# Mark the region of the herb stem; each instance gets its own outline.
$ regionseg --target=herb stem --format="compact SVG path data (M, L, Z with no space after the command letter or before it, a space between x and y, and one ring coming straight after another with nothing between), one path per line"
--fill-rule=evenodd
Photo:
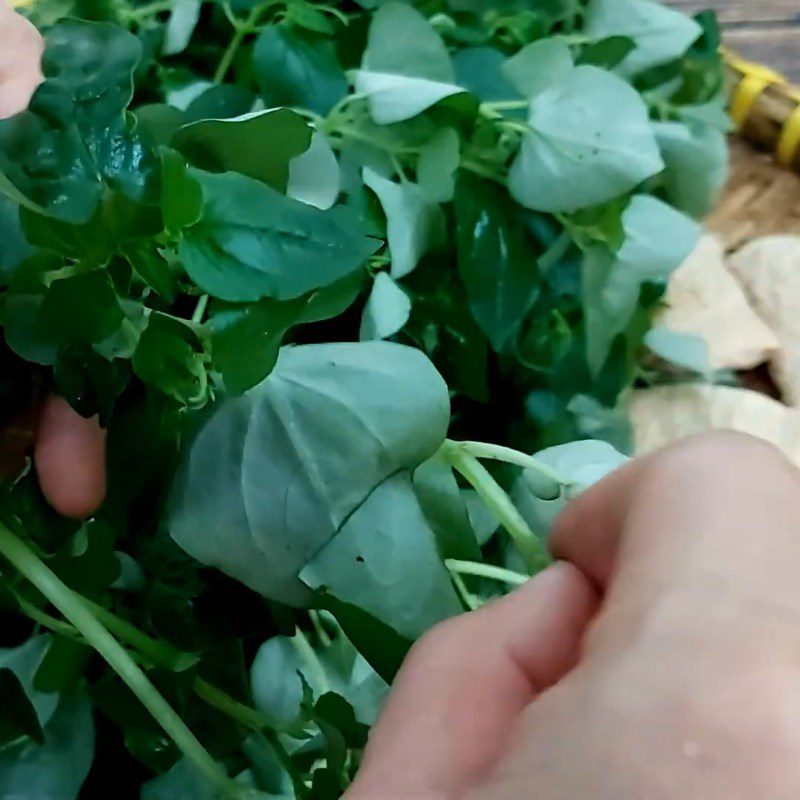
M202 323L209 301L209 294L204 294L199 299L191 319L191 323L198 325Z
M317 654L314 650L304 632L298 626L294 637L290 640L308 668L310 673L313 673L322 693L323 694L330 691L330 687L326 672Z
M530 580L529 576L496 566L482 563L456 560L448 560L444 563L450 571L456 575L468 575L487 578L514 586L522 586Z
M510 499L507 494L475 456L468 452L458 443L447 441L441 450L445 458L472 486L498 521L508 532L532 574L544 569L551 563L551 557L543 544L534 534Z
M470 593L461 575L457 572L453 570L450 570L452 580L467 609L471 611L477 610L480 606L480 602L474 595Z
M174 4L174 0L155 0L157 1L142 6L122 11L122 17L127 22L137 22L147 17L156 15L163 12L171 10Z
M0 524L0 553L57 608L84 638L107 662L131 690L181 751L224 797L240 797L240 789L214 760L127 652L96 617L79 596L72 592L29 547L4 525Z
M460 164L460 168L473 173L488 180L504 185L505 185L505 181L503 177L494 172L475 161L467 159L463 159Z
M529 100L515 100L513 101L498 101L488 102L481 104L480 109L481 113L492 115L497 112L527 109L529 105Z
M20 595L15 592L14 595L21 611L32 620L43 627L53 631L61 635L71 639L80 640L81 638L74 627L68 623L59 620L43 611Z
M259 19L262 13L270 7L276 4L275 0L266 0L266 2L253 6L245 19L241 21L235 17L228 3L223 4L226 15L234 29L234 34L222 56L212 79L214 83L218 84L223 82L239 49L247 36L257 32Z
M571 485L551 468L535 457L504 446L479 442L467 441L449 443L454 447L459 448L476 458L494 460L537 471L541 476L561 486Z

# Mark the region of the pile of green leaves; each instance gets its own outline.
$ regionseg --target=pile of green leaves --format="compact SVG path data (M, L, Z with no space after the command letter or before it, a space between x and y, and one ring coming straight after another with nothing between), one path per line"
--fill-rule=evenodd
M640 357L667 278L687 255L725 174L725 97L714 18L690 19L647 0L430 0L411 4L373 0L156 0L37 0L26 10L46 37L42 82L27 111L0 123L0 303L3 421L9 425L51 388L108 428L108 498L98 515L83 524L59 518L45 504L27 462L5 471L0 507L0 798L140 797L149 800L236 798L338 798L351 779L385 692L409 646L434 624L500 594L548 564L543 536L566 499L623 462L628 437L619 402L644 373ZM681 362L681 342L662 333L648 341L661 355Z

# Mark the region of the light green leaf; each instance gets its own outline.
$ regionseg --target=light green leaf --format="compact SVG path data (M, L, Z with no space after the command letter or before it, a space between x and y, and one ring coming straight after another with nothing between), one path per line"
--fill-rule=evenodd
M548 482L542 481L540 472L533 468L528 468L521 473L512 487L511 498L533 530L540 535L546 534L557 517L570 500L610 473L626 464L629 459L607 443L602 441L585 440L550 448L536 454L536 459L551 469L561 480L561 488L554 493Z
M511 167L508 184L512 195L525 207L553 213L573 211L606 202L631 190L647 178L661 171L664 166L651 125L647 108L639 94L621 79L596 67L582 66L575 68L564 80L537 96L531 106L529 121L531 131L524 136L519 155Z
M175 0L170 12L170 16L166 26L162 48L163 55L170 56L182 53L188 45L199 20L202 3L202 0Z
M555 37L537 41L527 45L515 55L508 59L503 66L503 74L520 95L531 100L552 86L557 85L571 73L575 66L569 46L561 39Z
M41 746L32 742L25 742L0 752L0 800L76 800L91 766L94 755L94 728L90 701L85 694L63 695L59 702L58 695L51 695L57 706L45 729L45 743Z
M590 0L586 10L584 34L592 39L599 40L615 36L623 36L635 41L636 47L620 65L619 70L627 75L634 75L644 70L673 60L683 55L690 46L702 34L702 28L694 19L679 11L664 7L661 3L650 0Z
M455 83L455 71L445 44L425 18L411 6L393 2L385 5L373 16L368 42L361 68L355 72L355 90L368 98L373 120L383 125L399 122L416 116L445 98L464 92Z
M674 332L663 326L657 326L649 331L645 339L646 346L660 357L674 365L707 377L712 371L709 362L707 342L701 337L696 335Z
M267 640L259 649L251 667L251 690L256 709L287 726L297 722L301 716L304 693L303 680L316 698L330 689L325 669L309 668L309 662L304 659L301 653L302 646L298 639L281 636Z
M325 134L315 130L312 136L309 149L290 161L287 191L288 196L299 201L323 210L331 209L339 196L341 184L341 175L337 159Z
M408 320L411 310L411 302L407 294L392 279L388 274L381 272L375 278L372 290L363 312L360 331L360 340L365 341L386 339L401 330Z
M324 211L286 197L260 182L234 173L216 175L193 171L193 175L202 186L204 198L202 216L196 224L186 229L179 245L179 255L189 276L206 292L221 299L236 302L252 301L266 297L281 300L288 300L329 285L358 270L379 244L366 236L362 219L351 209L341 206Z
M427 200L418 185L405 180L397 184L366 167L363 171L364 183L377 194L387 219L387 239L392 261L391 274L396 280L407 275L415 269L420 259L441 236L442 226L441 210L438 205Z
M185 125L177 131L170 145L178 150L195 166L211 172L235 172L262 181L280 192L285 191L289 176L290 162L307 151L311 142L312 130L302 117L290 110L283 108L250 113L231 119L203 120Z
M625 328L636 308L642 284L646 282L664 282L691 253L700 235L700 228L694 221L655 198L643 195L636 195L622 216L626 239L616 256L603 247L592 248L586 253L583 266L583 302L586 321L587 354L590 367L596 374L602 368L614 338Z
M453 200L455 193L456 174L460 163L460 140L457 132L452 128L443 128L438 131L429 142L424 145L420 151L417 169L417 181L424 198L433 203L447 203Z
M697 218L709 212L715 203L727 180L729 168L726 136L718 129L705 125L686 125L675 122L654 123L654 129L666 167L663 177L668 200L679 209Z
M381 484L353 514L334 538L317 553L301 572L300 578L313 589L321 589L342 601L362 609L413 641L435 624L462 611L447 571L437 552L436 538L420 509L408 473L400 473Z
M308 559L328 541L377 484L401 469L413 469L442 445L449 421L449 397L446 385L427 358L417 350L384 342L284 347L271 377L242 397L224 400L198 435L186 457L175 496L170 526L175 541L198 561L218 568L268 597L288 603L304 602L308 596L296 576Z

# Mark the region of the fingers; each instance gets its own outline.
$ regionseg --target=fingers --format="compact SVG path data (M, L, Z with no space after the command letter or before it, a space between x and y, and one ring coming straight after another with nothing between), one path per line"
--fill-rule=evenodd
M479 610L441 625L416 645L400 673L380 721L373 732L358 779L347 795L347 800L426 800L455 796L484 776L503 752L516 717L542 691L557 682L577 661L582 634L596 607L596 594L583 576L567 564L554 565L518 591Z
M800 481L794 467L774 448L751 437L724 433L692 439L632 464L585 493L565 513L557 523L552 542L554 553L581 568L603 591L611 589L606 604L609 615L616 606L633 615L653 607L656 599L678 591L713 590L724 596L733 593L800 609Z
M10 8L4 0L0 0L0 118L9 117L27 108L32 95L42 79L41 66L41 59L44 47L42 37L31 23Z
M76 518L83 518L93 513L103 501L106 489L105 472L105 433L100 427L96 418L87 420L74 411L64 399L52 395L46 402L42 414L34 459L41 488L48 501L60 514Z

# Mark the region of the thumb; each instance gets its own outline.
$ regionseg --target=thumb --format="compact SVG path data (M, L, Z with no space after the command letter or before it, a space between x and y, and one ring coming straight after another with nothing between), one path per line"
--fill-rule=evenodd
M96 418L84 419L62 398L52 395L46 402L42 411L34 459L40 486L49 503L60 513L68 517L82 518L90 515L99 507L104 498L106 489L105 472L105 435Z
M597 606L597 598L590 584L576 568L562 563L549 568L516 592L473 612L449 621L433 629L412 650L397 679L379 723L373 731L359 775L345 800L386 800L390 798L422 800L455 796L479 781L489 771L506 748L515 719L538 695L561 679L577 663L582 635Z

